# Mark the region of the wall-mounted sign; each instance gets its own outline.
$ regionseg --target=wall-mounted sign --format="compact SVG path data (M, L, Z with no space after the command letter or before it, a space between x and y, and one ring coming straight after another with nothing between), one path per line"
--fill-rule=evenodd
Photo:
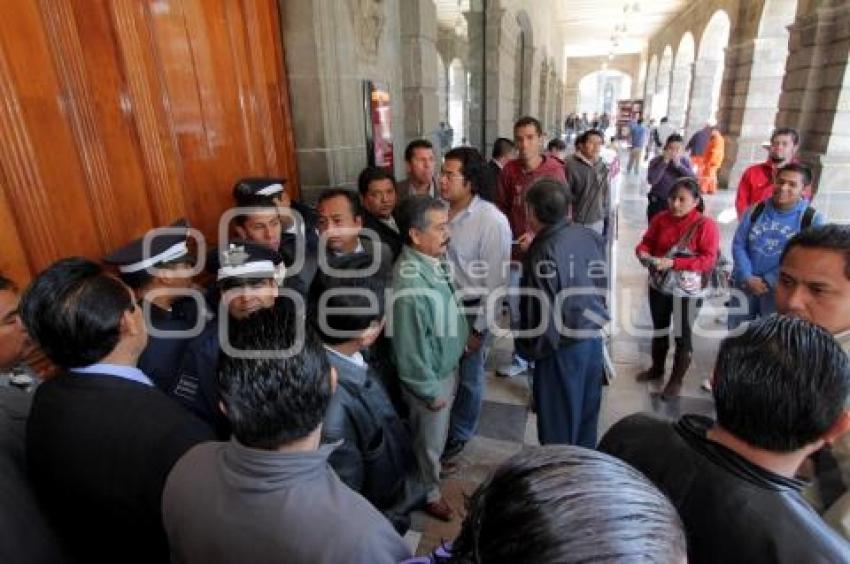
M369 165L380 167L393 174L394 160L393 156L392 121L391 101L388 86L365 79L363 83L364 113L365 131L368 160Z

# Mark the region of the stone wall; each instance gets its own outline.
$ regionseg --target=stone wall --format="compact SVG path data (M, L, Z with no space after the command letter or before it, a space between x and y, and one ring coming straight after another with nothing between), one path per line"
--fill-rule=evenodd
M364 126L365 120L362 80L370 79L388 86L393 102L392 112L396 172L403 177L402 151L406 125L402 70L403 66L399 3L376 0L314 0L303 2L280 0L282 34L287 57L287 71L302 198L311 202L323 188L334 186L355 186L358 173L367 163ZM434 104L436 109L436 65L433 66ZM416 92L408 92L408 96L416 96Z

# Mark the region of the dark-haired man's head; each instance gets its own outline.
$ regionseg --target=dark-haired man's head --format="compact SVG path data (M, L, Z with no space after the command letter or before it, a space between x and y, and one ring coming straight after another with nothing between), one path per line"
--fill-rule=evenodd
M812 179L812 173L808 166L797 163L789 163L779 168L776 175L772 199L775 207L781 210L788 210L794 208L800 201L802 197L804 188L810 184Z
M495 140L492 151L492 159L498 162L503 166L508 161L516 157L516 151L514 142L506 138L499 138Z
M782 127L774 130L770 138L769 159L777 166L791 162L795 158L799 145L799 134L795 129L788 127Z
M575 144L576 150L579 151L584 158L591 162L595 162L599 157L601 150L604 145L604 136L602 132L597 129L590 129L585 131L577 137Z
M483 183L485 161L481 155L476 149L469 147L458 147L449 151L445 156L441 171L439 175L439 184L440 196L452 205L472 200L473 195L479 192Z
M358 199L354 192L346 189L338 188L326 190L320 195L316 208L318 219L318 230L321 237L326 240L327 248L334 252L343 254L355 252L359 244L359 238L362 227L362 213Z
M547 147L547 151L549 155L554 157L562 161L566 158L566 143L562 139L558 138L554 138L548 142Z
M231 346L240 351L292 351L296 354L263 354L256 358L249 358L255 355L242 354L245 358L221 354L218 367L218 381L225 413L231 424L235 438L246 447L268 450L314 450L319 444L321 424L334 387L334 377L321 344L311 330L299 331L295 324L302 321L286 308L271 308L258 313L240 323L240 330L231 336Z
M380 219L391 219L397 200L396 182L392 174L379 167L367 167L360 174L358 178L358 189L362 205L365 210Z
M447 206L443 201L429 196L414 196L403 201L399 208L397 219L400 233L404 235L406 243L419 252L432 257L440 257L444 255L449 243L448 211Z
M516 121L514 125L514 141L518 154L518 158L527 164L537 160L540 155L542 131L542 126L538 120L530 116L525 116Z
M277 251L280 247L283 230L283 226L279 206L271 196L257 195L243 197L237 204L239 207L248 208L246 212L235 216L233 222L235 231L239 239L253 242L273 250Z
M782 313L801 318L818 325L835 335L850 331L850 225L829 224L804 230L790 239L783 252L776 292L777 309Z
M0 275L0 370L7 370L21 362L27 340L27 336L19 316L19 296L17 286L10 280Z
M452 547L453 562L544 564L603 561L611 563L650 562L677 564L686 561L686 541L684 529L676 510L663 494L639 472L628 465L606 454L573 446L530 447L510 458L497 469L491 478L477 489L470 500L468 514Z
M385 305L384 301L385 283L381 277L366 277L346 278L322 277L318 285L316 313L313 319L318 333L324 343L333 347L349 347L352 353L367 348L373 344L383 330Z
M41 348L51 361L63 368L83 367L100 362L134 365L147 343L147 334L141 308L136 306L131 290L117 278L106 273L102 266L85 258L75 257L58 260L38 275L24 293L20 306L21 317L28 334Z
M433 180L435 166L435 158L432 143L425 139L417 139L409 143L406 148L404 156L407 170L408 178L412 188L418 188L425 193Z
M544 178L534 183L526 192L525 199L529 212L529 223L532 231L537 233L544 228L555 224L565 219L571 202L571 198L567 186L554 180Z
M786 454L815 452L826 441L832 441L850 428L847 399L850 392L850 361L833 337L822 328L801 319L780 315L774 315L749 324L742 334L726 338L721 344L714 373L713 390L719 427L751 447L772 452Z

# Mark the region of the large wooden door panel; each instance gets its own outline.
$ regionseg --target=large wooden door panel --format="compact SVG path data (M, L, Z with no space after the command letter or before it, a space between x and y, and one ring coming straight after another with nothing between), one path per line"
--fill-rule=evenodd
M277 8L275 0L0 0L0 122L0 220L6 212L15 220L0 223L0 244L22 246L20 254L4 248L0 266L5 271L33 273L61 256L80 254L96 258L154 226L165 224L184 214L214 240L219 216L230 204L230 188L238 177L250 175L283 175L290 180L288 188L297 196L297 182Z

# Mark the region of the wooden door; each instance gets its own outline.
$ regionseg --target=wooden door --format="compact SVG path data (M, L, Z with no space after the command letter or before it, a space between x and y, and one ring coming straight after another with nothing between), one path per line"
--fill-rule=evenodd
M220 214L231 204L230 189L237 178L254 175L286 176L291 195L297 196L297 177L278 13L276 0L0 0L0 165L0 272L22 283L61 256L78 255L98 258L152 228L185 216L213 242Z

